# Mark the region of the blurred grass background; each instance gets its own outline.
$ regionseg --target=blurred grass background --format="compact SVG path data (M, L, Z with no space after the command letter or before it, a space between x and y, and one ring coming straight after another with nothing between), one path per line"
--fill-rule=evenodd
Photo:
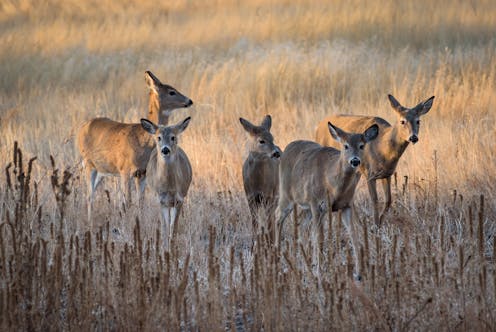
M378 232L384 247L390 250L396 233L404 242L400 245L413 261L416 253L409 252L419 238L430 246L431 232L455 245L435 258L454 269L457 247L464 248L467 258L476 250L474 239L461 230L475 212L481 194L486 198L481 220L487 235L487 252L492 252L496 206L496 2L489 0L457 1L340 0L336 1L240 0L199 1L59 0L1 0L0 5L0 156L3 169L12 158L12 146L17 140L26 157L38 156L32 173L43 205L42 228L46 231L59 214L48 179L52 171L50 155L54 157L59 169L70 168L74 175L73 190L64 225L68 233L85 230L86 193L73 136L84 120L99 116L106 116L119 121L136 122L147 113L148 95L143 72L150 70L165 83L172 85L194 100L193 108L175 111L172 122L178 122L190 114L194 118L179 142L191 160L194 176L180 228L181 254L192 253L191 263L201 278L208 274L204 243L209 225L214 225L224 243L216 248L219 261L225 263L229 256L229 247L251 238L249 213L242 188L241 166L245 156L246 134L237 120L241 116L258 123L265 114L272 114L275 142L282 148L295 139L313 139L316 124L329 113L378 115L391 122L396 121L386 96L391 92L403 105L411 107L431 96L436 96L432 110L421 119L420 142L409 147L398 164L393 209L387 225ZM423 288L430 278L426 269L416 280L405 280L404 302L394 304L378 287L370 296L387 313L399 306L398 320L407 321L422 297L435 295L436 309L452 318L457 317L458 309L444 307L443 300L459 305L462 297L474 302L482 299L472 287L461 294L451 293L454 284ZM127 214L118 210L118 180L106 179L97 194L100 226L107 222L121 231L112 239L121 244L132 243L135 211ZM360 182L356 199L359 218L366 230L372 214L364 184ZM158 218L158 208L149 193L147 209L140 215L146 235L154 234ZM4 194L0 214L2 218L16 206ZM474 305L473 313L494 313L494 306L478 307ZM475 281L479 276L478 259L469 263ZM417 328L428 328L435 318L422 317L426 325L411 325ZM411 198L401 194L406 175ZM245 260L249 266L255 258L245 251ZM227 271L218 272L224 282Z
M335 1L330 3L315 1L178 1L171 4L152 1L50 1L4 0L0 6L0 124L4 140L0 152L4 156L15 139L46 163L49 154L60 155L66 164L74 164L78 157L73 145L66 144L82 121L97 116L106 116L121 121L138 121L147 108L147 92L143 77L145 70L151 70L160 78L191 97L196 103L192 110L176 112L175 122L190 112L195 121L184 137L184 144L196 164L195 179L206 179L208 185L239 189L239 167L242 157L236 147L245 140L236 119L241 115L255 121L270 113L274 119L274 134L281 147L298 138L312 138L315 125L328 113L376 114L394 122L386 96L390 92L408 107L432 95L436 96L433 110L423 119L419 145L408 149L399 167L400 172L421 174L430 169L433 151L438 150L440 179L446 189L461 188L484 179L489 192L493 192L495 168L494 150L495 50L496 4L492 1ZM227 162L220 179L210 172L220 160Z

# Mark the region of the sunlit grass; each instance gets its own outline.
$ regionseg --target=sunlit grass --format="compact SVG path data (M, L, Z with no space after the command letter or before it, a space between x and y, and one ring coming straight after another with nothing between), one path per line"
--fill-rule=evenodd
M34 235L50 242L50 248L56 248L56 239L49 236L51 222L57 225L59 214L50 182L53 155L58 169L68 168L74 177L64 222L66 236L86 232L86 187L73 137L82 122L100 115L120 121L136 122L147 114L148 94L143 75L146 69L193 99L194 107L175 111L172 123L191 115L193 120L179 142L187 153L193 168L193 181L179 229L181 248L175 258L182 262L190 252L190 264L202 286L210 285L209 258L223 266L212 275L228 281L231 247L243 253L247 269L270 263L271 255L256 263L252 250L249 212L242 190L241 167L246 154L246 135L238 120L239 116L258 123L265 114L272 114L274 140L282 148L295 139L313 139L316 124L329 113L376 114L392 122L396 120L386 96L391 92L404 106L412 106L432 95L436 96L432 109L422 120L418 144L409 147L398 164L392 212L384 229L376 230L371 223L371 210L365 186L361 182L356 196L358 219L363 223L374 251L368 258L376 267L377 284L373 287L370 266L363 294L351 289L346 278L346 248L333 243L337 254L330 259L324 279L332 284L336 302L331 307L336 328L364 328L370 316L396 330L405 324L413 329L431 328L435 319L423 312L417 321L406 323L432 296L435 310L455 328L464 322L494 315L494 286L490 286L485 304L478 277L495 272L475 259L481 195L485 195L485 209L482 216L487 258L493 261L496 176L496 111L496 3L492 1L321 1L139 1L51 1L3 0L0 4L0 163L3 170L12 159L14 141L18 141L25 157L37 156L31 178L38 185L41 225ZM106 240L117 245L112 257L117 270L120 251L125 245L134 246L135 215L141 216L144 237L153 238L158 224L158 208L149 192L145 212L121 211L117 179L107 178L97 192L97 224L118 231ZM298 317L298 326L321 330L328 322L316 308L319 291L302 281L314 278L300 254L288 248L289 259L298 262L299 275L274 283L286 290L298 309L305 307L316 320L306 323L304 311L286 309L283 314ZM238 260L233 273L237 291L248 291L246 301L260 310L275 307L276 299L261 296L243 283ZM412 265L414 279L399 277L398 284L405 290L399 307L390 288L391 269ZM194 302L206 306L209 297L204 293L196 300L192 276L188 285L186 308L197 313L190 305ZM470 285L463 291L457 269L460 250L464 252ZM15 211L16 201L1 190L0 223L5 222L6 211ZM339 307L338 297L360 299L367 311L353 315L353 303ZM214 255L207 257L209 226L214 226L217 238ZM273 327L288 327L277 312L271 312ZM222 308L211 316L223 320L231 309ZM179 284L183 272L178 266L172 278ZM27 222L36 224L38 212L31 211ZM223 294L213 292L214 303L220 304ZM436 277L443 274L448 282L444 288ZM288 246L292 246L292 227L288 225ZM432 272L445 261L444 274ZM391 252L396 235L398 257ZM403 265L394 265L394 257L399 260L404 255ZM0 177L1 188L7 179L2 170ZM304 247L308 244L309 235L302 237ZM417 255L426 261L415 264ZM96 293L116 291L111 287ZM306 289L307 297L296 292ZM238 303L235 295L229 304ZM360 243L365 246L363 230ZM153 305L164 308L159 300Z

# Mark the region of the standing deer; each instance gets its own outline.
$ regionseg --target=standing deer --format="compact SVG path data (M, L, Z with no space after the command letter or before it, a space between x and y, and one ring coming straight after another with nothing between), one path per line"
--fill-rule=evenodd
M350 236L355 258L355 272L359 276L359 267L356 248L357 240L357 233L352 218L352 201L356 186L360 178L358 167L361 163L365 146L378 136L379 128L378 124L373 124L361 134L348 133L328 122L328 129L331 135L342 147L341 151L328 147L324 147L315 142L307 141L294 141L287 146L281 159L279 177L280 181L279 202L276 213L279 228L276 233L276 245L279 245L279 237L282 230L283 222L296 205L310 211L307 215L307 219L312 218L315 226L320 225L325 214L328 209L335 211L341 210L344 223Z
M322 145L336 147L335 143L331 138L325 124L330 121L347 131L361 131L374 124L378 125L380 129L380 134L378 138L366 147L362 164L359 169L367 181L368 189L372 202L374 210L374 220L377 225L381 224L386 213L391 205L391 177L394 173L399 160L411 141L414 145L418 140L418 135L420 124L419 118L430 110L433 104L434 96L420 103L416 106L412 108L407 108L401 105L392 95L388 95L389 100L393 109L396 113L398 118L396 122L392 125L382 118L369 116L337 115L330 116L321 121L316 130L316 141ZM385 196L385 207L379 216L379 208L376 184L376 180L381 180Z
M257 218L257 213L260 207L266 209L268 216L269 223L268 228L269 234L273 234L272 223L271 219L277 203L277 196L279 181L279 165L280 157L282 153L279 147L274 144L274 139L270 131L272 121L270 115L266 115L261 124L257 126L242 118L239 119L241 124L251 137L251 144L249 154L243 165L242 169L244 188L248 202L252 218L253 231L256 232L258 227Z
M168 126L158 125L146 119L141 119L141 125L146 132L152 137L156 144L156 149L152 154L146 170L147 174L147 182L152 189L156 192L162 209L162 217L164 225L164 237L168 238L168 248L171 249L171 243L175 224L179 217L183 203L192 180L192 171L190 162L186 154L178 145L178 136L188 127L191 118L189 117L174 126Z
M135 177L136 187L139 191L141 205L145 182L145 171L150 155L154 148L155 144L151 136L144 131L140 123L131 124L118 122L105 118L95 118L83 124L78 133L78 148L84 162L88 188L88 220L91 220L91 212L95 190L103 175L119 175L121 179L121 187L125 197L126 204L130 204L130 178ZM193 102L174 88L168 85L163 84L148 70L145 74L146 82L150 90L148 116L152 121L167 125L170 114L174 109L191 106Z

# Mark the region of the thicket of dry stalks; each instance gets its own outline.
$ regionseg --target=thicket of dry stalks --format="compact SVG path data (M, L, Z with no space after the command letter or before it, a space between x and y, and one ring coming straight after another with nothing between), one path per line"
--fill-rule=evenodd
M160 330L329 330L496 330L496 225L496 160L494 124L496 120L496 3L492 1L268 1L163 1L4 0L0 2L0 186L0 330ZM329 113L376 114L392 122L395 118L386 98L389 92L407 107L435 94L434 108L422 120L418 144L409 147L399 163L393 183L393 208L381 229L373 225L366 187L360 183L354 204L360 231L359 256L364 278L359 285L351 280L352 259L347 234L335 215L311 239L308 225L285 224L283 246L276 253L263 231L252 235L249 209L243 193L241 171L245 134L238 121L239 116L255 121L271 113L276 144L283 148L294 139L312 139L316 124ZM191 114L192 122L180 143L193 165L193 182L178 226L174 251L163 250L158 205L148 192L144 211L120 209L121 195L117 181L107 178L96 193L94 231L86 221L86 190L73 136L81 122L97 115L134 123L147 114L147 92L143 75L148 70L189 96L195 103L192 109L177 110L172 122Z
M441 212L434 204L427 204L436 197L419 195L422 188L404 185L396 190L396 197L403 209L395 218L403 223L373 231L363 222L359 255L363 281L357 284L352 278L353 262L346 234L336 219L320 228L318 234L319 264L313 263L308 226L290 227L281 249L275 250L263 228L253 239L239 236L237 229L240 219L225 212L224 217L212 223L209 215L197 215L192 220L200 225L199 232L177 236L170 251L164 251L159 224L145 228L138 216L128 228L133 237L125 241L118 240L119 230L110 226L115 220L105 222L98 230L79 233L67 231L66 219L77 218L80 209L74 199L73 174L67 169L62 172L53 160L50 181L54 199L58 208L54 218L46 218L39 197L39 186L50 180L32 182L31 175L35 158L31 158L26 167L21 149L15 143L12 162L6 166L0 232L0 327L4 329L41 330L80 329L141 330L172 329L244 330L353 329L409 330L439 327L445 329L494 329L496 325L496 279L493 223L489 224L483 194L476 200L466 200L455 192L450 203ZM220 197L233 202L241 197ZM218 198L206 205L218 204ZM180 233L187 227L183 224Z

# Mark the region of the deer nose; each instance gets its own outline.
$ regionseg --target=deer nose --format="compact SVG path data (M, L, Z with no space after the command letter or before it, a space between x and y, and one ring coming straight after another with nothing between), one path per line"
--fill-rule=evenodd
M161 153L166 156L170 154L170 149L166 146L165 146L161 149Z
M351 166L355 168L356 167L360 165L360 159L356 158L354 158L350 160L350 162Z
M416 135L412 135L411 137L410 135L409 142L410 140L413 144L414 143L418 142L418 137Z
M193 102L190 98L186 105L186 107L191 107L189 106L193 105Z
M272 157L277 159L280 158L281 154L280 155L280 151L277 151L277 150L273 152Z

